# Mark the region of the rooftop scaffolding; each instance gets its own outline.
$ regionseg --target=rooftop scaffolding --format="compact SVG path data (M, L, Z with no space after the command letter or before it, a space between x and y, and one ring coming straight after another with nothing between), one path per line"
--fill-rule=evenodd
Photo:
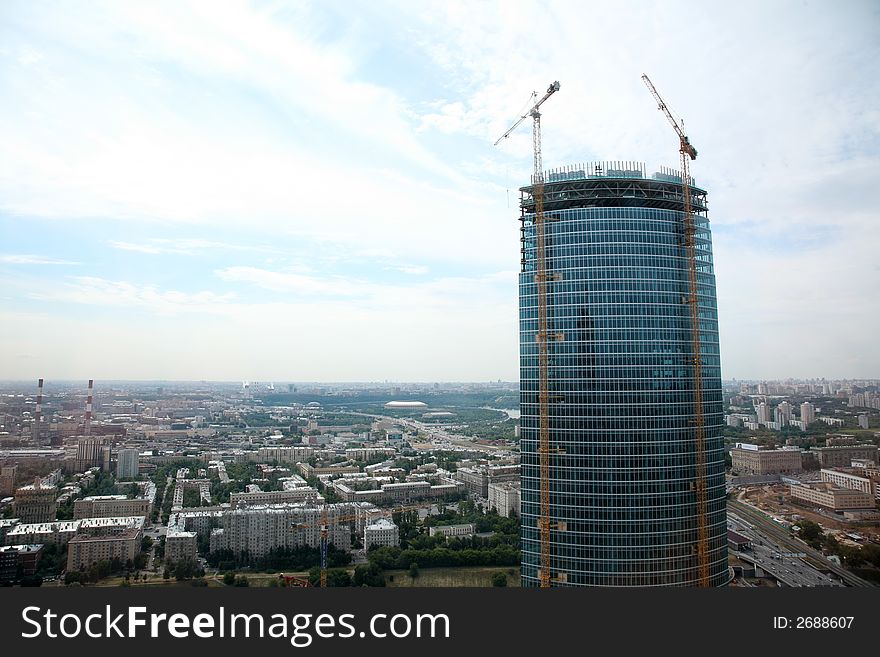
M644 207L684 211L684 202L681 172L663 166L648 179L644 162L614 161L571 165L544 172L544 211L559 210L576 207ZM706 191L697 187L691 177L690 185L692 211L698 215L707 211ZM524 213L534 213L533 185L520 188L521 196L520 205Z

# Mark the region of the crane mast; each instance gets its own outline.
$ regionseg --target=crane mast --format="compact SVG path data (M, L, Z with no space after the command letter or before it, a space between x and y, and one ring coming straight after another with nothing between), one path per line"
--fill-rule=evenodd
M547 316L547 272L545 252L544 177L542 164L540 106L560 88L560 82L554 81L539 101L496 141L495 145L508 136L530 115L533 121L533 159L534 165L532 193L535 204L536 259L535 279L537 286L538 316L538 330L535 338L538 344L539 358L539 453L540 507L538 523L540 539L540 559L539 580L541 588L549 588L551 581L551 554L550 457L551 452L549 436L549 373L548 340L557 338L549 335Z
M688 290L687 301L690 312L695 420L695 476L694 489L696 497L697 525L697 555L699 587L709 587L711 583L709 561L708 508L706 481L705 429L703 395L701 347L696 248L696 225L694 220L690 188L689 162L697 158L697 152L647 75L641 75L643 80L678 136L682 181L684 234L688 272Z

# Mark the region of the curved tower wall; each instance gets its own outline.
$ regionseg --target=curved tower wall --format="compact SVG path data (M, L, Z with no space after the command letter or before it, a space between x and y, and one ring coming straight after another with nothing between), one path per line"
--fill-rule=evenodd
M684 240L681 178L670 169L646 178L643 165L631 164L614 170L605 165L568 169L545 176L545 225L548 283L548 333L561 333L563 339L549 342L550 447L559 451L551 456L551 555L553 586L697 586L695 472L695 411L687 264ZM728 583L723 443L720 434L723 417L716 295L705 190L691 188L697 231L698 275L710 545L709 552L712 586ZM521 189L522 268L519 279L520 317L522 494L522 585L538 586L539 543L538 364L534 207L530 186Z

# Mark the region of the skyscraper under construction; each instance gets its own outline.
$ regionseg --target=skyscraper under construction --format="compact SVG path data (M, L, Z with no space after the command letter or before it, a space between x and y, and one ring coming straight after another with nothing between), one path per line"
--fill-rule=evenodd
M670 586L725 585L728 581L720 360L715 285L705 190L690 186L695 233L699 360L701 364L702 402L695 396L694 337L691 315L681 173L666 169L648 176L643 163L621 162L569 167L544 174L544 226L546 265L550 471L550 564L552 586ZM521 188L522 265L519 282L520 310L522 501L522 585L538 586L540 577L539 359L534 186ZM702 406L703 466L697 467L697 407ZM703 472L704 505L697 504L698 473ZM698 563L698 542L702 540L702 564ZM697 514L705 508L701 533Z

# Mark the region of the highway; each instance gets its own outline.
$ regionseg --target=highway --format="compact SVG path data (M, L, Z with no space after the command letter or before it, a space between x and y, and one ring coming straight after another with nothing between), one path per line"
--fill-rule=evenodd
M728 499L728 509L731 514L739 517L752 525L758 531L787 552L804 554L803 559L817 568L832 572L849 586L858 587L875 587L872 583L860 578L844 568L830 561L822 554L791 534L784 528L760 511L750 506L732 499Z
M453 445L473 451L478 451L490 454L500 451L510 451L510 447L502 447L477 443L463 435L449 433L436 425L429 423L425 423L410 418L394 417L370 413L351 412L351 414L374 418L380 420L395 422L407 429L417 432L421 431L428 435L430 441L438 448L442 448L444 443Z
M754 526L731 511L728 515L729 526L735 531L749 538L752 543L750 549L734 552L740 560L753 563L787 586L796 587L844 586L839 580L820 571L802 559L803 552L792 552L772 540Z

